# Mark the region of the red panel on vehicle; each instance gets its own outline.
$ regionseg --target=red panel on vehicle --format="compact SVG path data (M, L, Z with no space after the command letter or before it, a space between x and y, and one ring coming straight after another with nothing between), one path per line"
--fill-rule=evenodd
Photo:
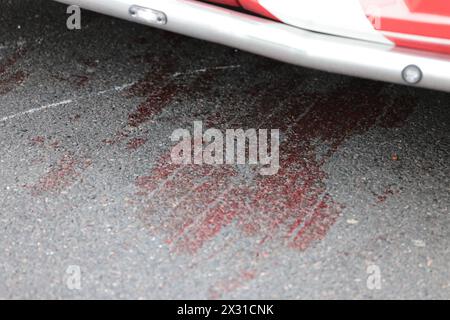
M432 14L441 15L445 15L450 16L450 1L446 0L404 0L411 11L412 12L416 12Z
M428 43L417 41L398 38L397 38L390 36L388 38L399 46L411 48L437 52L450 54L450 45L440 44Z
M446 53L450 53L450 48L445 42L446 39L450 39L450 1L445 0L359 0L367 12L371 11L370 17L375 29L383 32L387 32L386 36L398 45L402 46L415 48ZM426 39L414 38L414 36L442 39L442 44ZM397 33L399 36L394 35L389 33Z
M386 31L423 36L437 38L450 39L450 24L442 24L434 23L426 21L410 21L401 19L389 18L382 18L381 26L383 27L378 30Z
M238 1L241 5L243 7L248 10L266 17L268 17L275 20L279 20L276 17L269 12L262 6L260 5L258 0L238 0Z

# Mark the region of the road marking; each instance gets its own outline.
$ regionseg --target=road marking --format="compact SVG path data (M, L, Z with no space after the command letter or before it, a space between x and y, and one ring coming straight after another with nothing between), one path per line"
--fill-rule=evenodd
M172 77L178 77L182 75L190 75L200 73L204 73L209 71L220 70L237 69L241 67L241 65L230 65L226 66L219 66L207 68L203 68L185 72L177 72L172 75Z
M90 97L94 95L98 95L97 96L112 92L120 92L127 88L129 88L137 82L130 83L118 86L115 86L112 88L95 93L81 96L74 100L73 99L69 99L34 108L21 112L8 116L6 116L0 119L0 122L5 122L27 115L53 108L60 106L71 104L79 100L85 99Z
M137 83L137 81L136 81L129 83L118 86L116 86L112 88L94 93L94 95L102 95L110 92L117 91L115 92L120 92L130 87L131 87Z
M59 102L50 104L35 108L29 110L14 114L14 115L4 117L0 119L0 122L5 122L26 115L31 114L42 111L52 108L63 105L65 105L73 103L73 100L69 99L70 100L66 100Z
M138 82L135 81L130 83L124 84L92 94L79 97L75 100L70 99L50 104L35 108L15 114L1 118L0 122L6 122L13 119L38 112L64 105L67 105L79 100L90 97L93 95L101 95L112 92L119 92L123 90L132 86ZM220 66L209 68L204 68L186 72L178 72L173 74L172 77L177 77L183 75L188 75L207 72L211 70L223 70L240 68L242 65L230 65L226 66Z

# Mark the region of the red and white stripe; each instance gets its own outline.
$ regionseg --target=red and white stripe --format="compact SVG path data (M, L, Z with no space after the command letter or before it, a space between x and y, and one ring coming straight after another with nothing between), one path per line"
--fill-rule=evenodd
M291 25L310 30L382 43L450 54L450 1L444 0L313 0L209 0L213 2L233 6L240 6L250 11Z

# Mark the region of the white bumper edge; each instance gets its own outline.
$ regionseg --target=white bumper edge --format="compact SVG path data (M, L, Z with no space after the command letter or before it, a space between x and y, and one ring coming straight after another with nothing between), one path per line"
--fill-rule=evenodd
M434 53L397 47L313 32L208 4L190 0L56 0L63 3L77 5L82 8L159 28L165 30L224 45L296 65L352 76L400 84L408 84L404 79L404 71L407 66L417 66L422 74L419 82L411 85L414 86L450 92L450 55ZM155 10L164 14L167 19L166 23L146 21L130 14L130 9L133 5ZM419 79L413 76L408 79Z

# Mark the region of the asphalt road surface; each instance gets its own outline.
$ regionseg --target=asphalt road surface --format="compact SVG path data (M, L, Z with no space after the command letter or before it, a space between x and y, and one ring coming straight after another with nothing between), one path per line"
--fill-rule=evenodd
M50 1L0 1L0 11L0 298L238 298L291 299L450 298L450 135L450 94L404 87L299 68L221 46L183 37L92 13L82 12L82 30L69 32L66 27L66 6ZM193 121L203 121L205 127L221 129L280 129L280 171L274 176L262 176L255 165L175 165L170 162L171 134L177 127L192 130Z

